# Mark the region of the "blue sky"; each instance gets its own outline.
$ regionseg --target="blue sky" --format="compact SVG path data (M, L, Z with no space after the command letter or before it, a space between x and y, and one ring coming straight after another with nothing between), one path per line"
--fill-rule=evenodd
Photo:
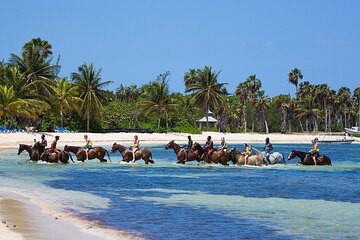
M267 94L273 96L282 93L294 94L296 88L287 82L287 74L294 67L301 68L305 80L315 83L327 83L335 90L342 86L347 86L352 90L360 85L359 69L360 43L360 1L285 0L225 1L205 0L191 1L185 0L109 1L66 1L14 0L1 2L0 29L0 59L8 60L10 53L20 54L21 47L32 38L40 37L52 43L54 55L60 54L62 69L60 75L67 77L84 62L93 62L97 68L102 67L102 78L115 81L109 88L114 89L122 83L128 85L134 83L140 85L155 79L157 75L166 71L171 71L170 90L184 92L183 75L189 68L201 68L207 65L217 71L222 70L218 82L227 82L229 92L233 92L238 84L252 74L257 74Z

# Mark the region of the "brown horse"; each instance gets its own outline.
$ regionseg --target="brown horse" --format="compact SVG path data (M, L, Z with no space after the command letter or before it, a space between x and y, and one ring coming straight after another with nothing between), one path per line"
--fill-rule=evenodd
M29 154L30 159L28 160L34 161L38 161L40 157L39 151L38 149L34 149L31 145L21 144L19 144L19 146L18 153L16 154L20 155L24 150L28 152Z
M225 151L221 150L216 150L214 151L210 154L200 146L200 144L196 142L196 143L193 144L192 148L193 150L198 152L200 157L200 160L206 163L220 163L223 165L228 165L228 163L227 163L230 159L228 155Z
M108 162L106 161L108 160L104 159L106 153L111 163L111 159L108 151L102 147L94 147L88 151L88 159L91 160L97 158L101 161L99 162ZM65 145L64 150L68 152L71 152L75 154L77 158L77 161L82 161L83 163L86 159L85 147L75 146L71 146Z
M289 155L288 158L288 160L290 160L296 157L300 158L300 162L303 165L315 165L314 161L311 155L305 152L292 150ZM331 160L330 158L324 155L320 155L320 156L316 158L316 164L319 165L332 165Z
M60 158L59 160L59 155L56 153L52 153L48 150L46 150L40 155L39 160L41 160L46 162L55 163L67 163L69 162L69 158L74 162L71 156L68 152L64 151L60 151ZM33 149L40 151L43 147L43 146L40 142L36 142L33 147Z
M113 153L114 153L117 151L119 151L123 158L122 162L123 161L128 163L133 160L132 150L122 145L115 143L114 143L110 152ZM135 153L135 158L134 162L138 160L143 159L145 162L145 164L152 163L152 164L156 163L152 160L152 151L146 148L139 148Z
M248 157L245 163L245 154L240 153L235 147L232 147L229 152L230 159L232 160L233 164L242 165L251 165L260 166L263 164L263 160L262 156L258 155L253 155Z
M166 146L165 144L165 149L173 149L176 155L178 160L177 164L184 164L187 162L195 160L200 161L200 156L199 158L198 152L192 150L192 149L187 153L186 154L186 149L182 148L172 140Z

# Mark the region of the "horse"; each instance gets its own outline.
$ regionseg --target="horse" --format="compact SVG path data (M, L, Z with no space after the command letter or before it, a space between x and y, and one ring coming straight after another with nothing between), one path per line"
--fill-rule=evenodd
M193 150L198 152L199 157L200 155L200 160L206 163L220 163L223 165L228 165L229 157L226 151L220 150L216 150L214 151L210 154L205 150L201 147L199 143L195 142L192 147Z
M28 160L34 161L38 161L40 156L39 150L38 149L34 149L31 145L21 144L19 144L19 146L18 153L16 154L20 155L24 150L28 152L29 154L30 159Z
M232 159L233 164L241 165L251 165L260 166L263 164L263 160L262 156L258 155L254 155L250 156L246 159L246 164L245 163L245 154L240 153L235 147L232 147L229 152L229 157L231 161Z
M99 162L107 162L106 158L105 160L104 158L106 153L111 163L111 159L108 151L102 147L95 147L88 150L88 160L91 160L97 158L101 161ZM64 148L65 151L70 152L71 152L76 155L77 159L77 161L82 161L83 163L86 159L86 157L85 148L80 146L73 146L65 145Z
M292 150L289 155L288 158L288 160L294 159L296 157L300 158L300 163L303 165L315 165L313 158L311 155L311 154L305 152ZM331 160L330 158L324 155L320 155L320 156L316 158L316 165L332 165Z
M269 155L269 157L265 156L267 155L267 153L263 151L264 152L260 152L259 154L262 158L265 165L283 164L287 164L286 163L284 156L280 153L278 152L274 152Z
M111 151L109 152L114 153L118 150L123 158L122 162L123 161L128 163L133 160L133 157L132 150L122 145L118 144L115 142L112 147ZM146 165L150 163L153 164L155 163L152 158L152 151L146 148L139 148L135 153L135 158L134 162L138 160L143 159Z
M173 149L176 155L178 160L177 164L184 164L187 162L195 160L200 161L200 159L197 153L191 149L188 153L186 153L186 149L182 148L172 140L166 146L165 144L165 149Z
M59 156L57 153L52 153L48 150L46 150L40 155L39 160L41 160L46 162L55 163L68 163L69 158L74 162L70 154L66 151L60 151L60 159ZM38 151L43 148L43 146L40 142L36 142L33 147L33 149L35 149Z

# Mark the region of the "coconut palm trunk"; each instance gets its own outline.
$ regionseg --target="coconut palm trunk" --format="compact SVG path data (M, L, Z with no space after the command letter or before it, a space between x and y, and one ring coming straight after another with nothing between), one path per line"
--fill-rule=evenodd
M242 110L242 119L244 131L245 135L246 133L247 124L246 119L246 107L245 103L243 103Z
M63 108L61 105L60 110L60 123L62 129L64 127L63 120Z
M264 123L265 124L266 134L270 133L269 132L268 124L266 120L265 113L263 110L262 114Z
M161 115L159 112L158 117L158 122L157 131L159 134L160 130L161 116Z

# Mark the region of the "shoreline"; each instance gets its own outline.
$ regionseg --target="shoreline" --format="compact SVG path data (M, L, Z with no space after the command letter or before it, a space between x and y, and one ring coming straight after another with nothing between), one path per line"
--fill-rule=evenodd
M35 138L38 142L40 140L41 134L45 134L49 146L56 135L61 136L57 146L62 147L66 145L76 145L83 146L85 143L83 136L87 134L94 144L96 146L111 145L115 142L125 145L131 145L133 140L133 135L138 135L141 144L148 145L156 145L165 144L174 139L176 143L185 144L187 143L187 136L191 135L194 142L205 143L207 136L212 136L215 145L216 144L220 143L222 137L225 137L227 144L252 143L264 143L266 137L269 137L271 142L274 144L310 144L312 139L319 136L316 134L308 134L296 133L290 134L272 133L268 134L250 133L229 133L207 132L199 134L175 133L68 133L41 132L37 133L9 133L1 135L0 142L0 149L13 149L18 148L18 144L33 144ZM356 138L353 143L357 144L360 143L360 139Z

